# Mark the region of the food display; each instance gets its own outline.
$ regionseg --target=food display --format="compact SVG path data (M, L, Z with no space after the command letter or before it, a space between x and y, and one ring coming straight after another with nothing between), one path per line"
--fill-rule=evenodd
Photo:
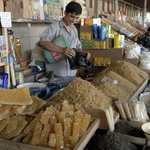
M109 71L113 71L129 81L131 81L134 85L138 87L145 79L148 79L148 74L132 64L128 62L119 60L117 61L109 67L100 72L97 76L98 77L102 75L103 75Z
M23 143L53 148L58 150L64 148L72 149L77 143L87 130L90 124L91 120L91 116L86 113L85 112L82 108L83 107L78 107L78 104L72 105L68 104L68 102L64 101L62 105L57 105L55 106L51 105L44 110L45 111L42 110L38 113L28 126L24 129L25 138L23 139Z
M46 106L46 101L44 101L35 96L31 96L27 92L26 99L24 99L24 105L19 105L19 100L22 104L22 99L17 99L17 105L14 105L15 99L11 102L11 99L6 99L8 104L3 104L3 101L0 105L0 139L6 139L12 141L16 138L18 143L24 143L30 145L39 146L57 150L66 149L70 150L74 148L80 140L85 134L91 125L95 121L91 117L91 115L87 114L80 104L76 103L74 104L70 104L64 100L62 104L58 104ZM19 88L14 90L17 92L15 97L19 97L19 95L25 88ZM32 103L28 103L28 99L30 97ZM15 91L7 90L11 93ZM98 121L96 126L99 126ZM26 92L28 90L25 87ZM92 133L96 128L93 130L92 128Z
M80 78L76 78L66 87L65 87L63 91L61 91L54 96L51 100L52 101L59 102L63 102L65 100L74 104L77 103L81 104L86 107L90 107L104 110L108 108L108 107L113 105L112 100L111 98L107 96L100 90L99 90L89 82Z

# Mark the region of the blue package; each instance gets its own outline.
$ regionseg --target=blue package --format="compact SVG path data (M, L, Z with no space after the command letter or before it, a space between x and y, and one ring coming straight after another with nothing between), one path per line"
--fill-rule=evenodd
M105 40L106 38L106 27L103 25L101 25L99 34L100 40L101 41Z
M0 88L3 88L7 89L8 87L8 74L6 73L0 72Z
M93 24L93 31L94 39L98 39L98 25L97 24Z

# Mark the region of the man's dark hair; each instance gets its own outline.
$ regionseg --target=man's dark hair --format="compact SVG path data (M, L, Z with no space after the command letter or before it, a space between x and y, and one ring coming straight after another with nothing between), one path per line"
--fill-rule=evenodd
M150 31L150 27L146 30L149 31Z
M82 12L82 8L80 4L76 2L71 2L67 4L66 8L66 12L67 14L70 13L75 13L75 15L80 15Z

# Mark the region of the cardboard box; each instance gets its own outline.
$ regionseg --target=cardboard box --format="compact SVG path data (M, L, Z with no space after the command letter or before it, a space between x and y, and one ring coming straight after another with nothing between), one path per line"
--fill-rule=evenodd
M135 59L123 59L123 60L133 64L133 65L138 66L139 64L139 59L137 58L133 58Z
M3 12L4 10L3 2L0 2L0 12Z
M91 53L91 57L90 60L93 64L94 60L94 57L100 57L111 58L111 63L113 63L117 60L122 60L123 58L123 52L124 52L123 48L115 48L117 49L113 48L111 49L84 49L83 52L87 52Z

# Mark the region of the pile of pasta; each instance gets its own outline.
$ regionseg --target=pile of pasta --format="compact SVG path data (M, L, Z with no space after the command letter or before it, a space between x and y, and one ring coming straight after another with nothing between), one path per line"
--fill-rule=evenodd
M85 107L91 107L93 108L105 110L106 109L110 106L113 106L113 103L111 98L106 95L100 90L99 90L89 82L78 77L79 78L74 79L68 86L63 89L65 90L63 90L58 93L52 98L51 97L51 101L58 102L64 102L62 101L66 100L71 103L76 104L74 103L78 103L84 106Z
M114 110L115 112L114 101L117 100L129 100L134 94L145 80L148 79L148 74L132 64L128 62L119 60L99 73L94 79L91 83L87 81L80 78L77 78L72 81L68 86L64 88L64 90L56 94L50 101L61 102L66 99L68 102L75 103L79 103L86 107L90 107L98 109L104 110L111 106ZM116 80L117 82L118 83L114 84L113 83L106 80L107 81L102 80L106 77L112 80Z
M148 79L148 74L132 64L128 62L124 61L118 61L112 65L99 73L94 79L92 82L92 84L102 91L108 96L112 97L118 100L129 100L136 91L140 86L143 82L144 80ZM110 82L104 81L103 80L104 77L107 77L118 82L117 84L114 84Z

